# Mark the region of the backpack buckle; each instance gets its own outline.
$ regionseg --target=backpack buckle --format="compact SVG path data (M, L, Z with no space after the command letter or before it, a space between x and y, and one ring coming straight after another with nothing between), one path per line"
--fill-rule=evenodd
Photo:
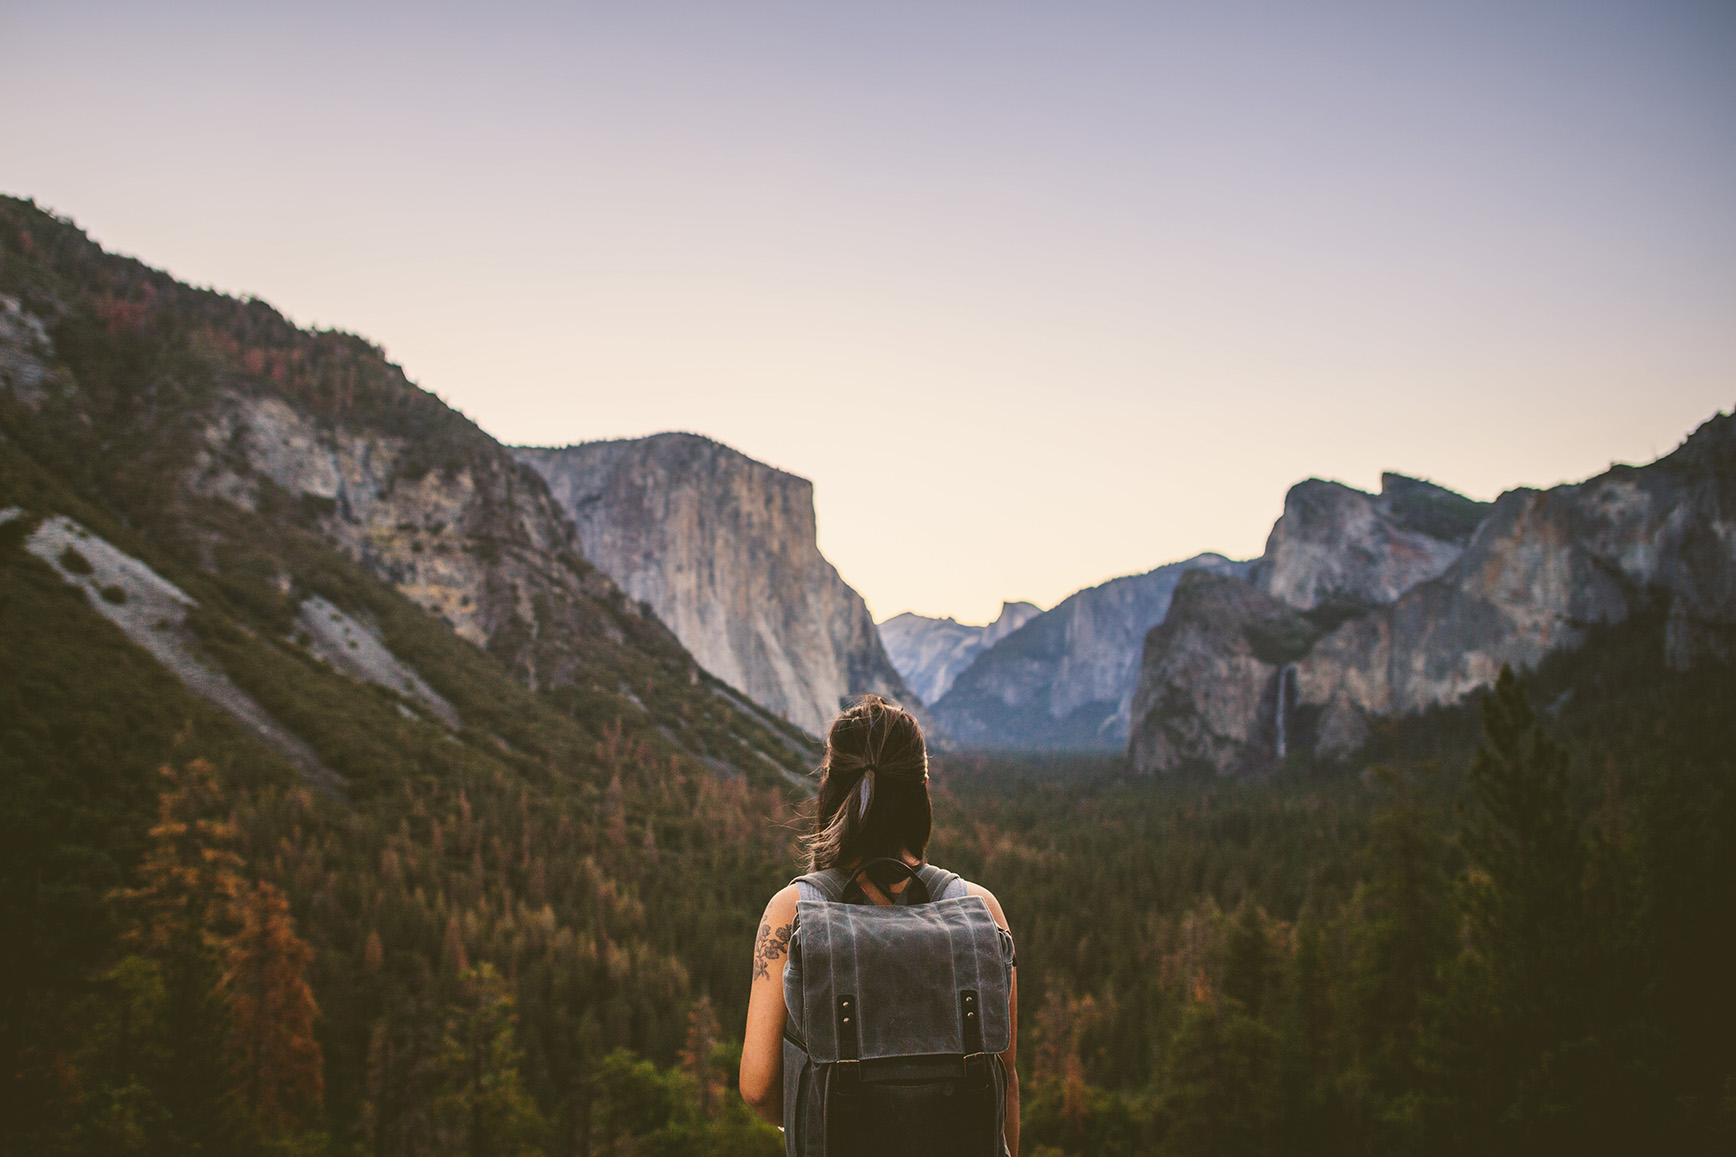
M841 994L837 997L836 1020L837 1042L839 1058L836 1063L835 1078L839 1095L854 1095L860 1086L859 1059L859 1011L854 994Z
M967 1083L973 1086L978 1086L986 1084L988 1078L987 1053L981 1052L975 1052L964 1055L963 1060L964 1078Z

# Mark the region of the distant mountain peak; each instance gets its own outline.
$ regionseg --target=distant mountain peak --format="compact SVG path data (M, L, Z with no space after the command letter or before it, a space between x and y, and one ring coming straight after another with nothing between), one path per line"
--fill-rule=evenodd
M1030 602L1004 601L996 620L985 625L963 624L950 616L935 618L906 611L879 624L879 631L889 656L907 684L927 703L933 703L946 693L959 673L966 669L977 656L1042 612Z

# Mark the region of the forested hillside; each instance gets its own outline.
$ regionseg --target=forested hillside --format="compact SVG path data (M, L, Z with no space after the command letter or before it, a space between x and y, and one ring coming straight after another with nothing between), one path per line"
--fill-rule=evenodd
M355 337L297 330L267 306L194 289L96 247L66 222L8 200L0 203L0 919L0 1152L63 1154L776 1154L781 1143L733 1093L753 930L765 898L790 876L812 742L703 675L668 631L574 553L538 479ZM1058 1154L1720 1152L1736 1138L1736 1003L1724 978L1736 953L1735 673L1708 658L1683 671L1664 663L1662 615L1637 615L1468 703L1375 723L1364 747L1333 762L1295 753L1267 779L1128 779L1121 759L941 757L933 858L998 892L1018 937L1027 1153ZM141 636L135 616L147 587L178 609Z
M231 1153L278 1147L370 1153L583 1151L627 1135L732 1135L754 1152L777 1144L713 1088L727 1082L728 1032L743 1016L749 946L762 897L788 876L790 815L816 751L803 734L750 708L700 671L669 632L563 545L540 484L473 425L412 385L370 345L344 334L300 332L266 306L200 291L99 249L68 224L17 201L0 202L0 385L0 920L0 1051L8 1084L0 1151ZM184 594L192 608L158 632L202 665L184 682L114 624L129 588L72 585L109 558ZM449 718L409 689L359 679L314 644L309 608L329 608L427 683ZM32 551L46 529L70 526L76 542L45 559Z

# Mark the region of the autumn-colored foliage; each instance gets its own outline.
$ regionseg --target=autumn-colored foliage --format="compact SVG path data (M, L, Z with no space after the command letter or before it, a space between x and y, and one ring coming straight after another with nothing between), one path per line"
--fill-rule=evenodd
M698 1091L700 1112L708 1117L714 1113L723 1093L723 1085L713 1064L713 1054L718 1038L719 1026L709 996L703 996L695 1002L689 1014L689 1026L683 1049L678 1054L678 1064L692 1078Z
M213 926L222 924L242 886L238 874L243 860L234 850L235 825L211 816L221 799L215 768L197 758L181 769L165 766L159 770L167 785L159 798L158 821L150 830L151 846L137 870L138 886L117 891L115 899L136 917L126 941L148 954L162 954L192 938L211 948L219 938Z
M317 1107L323 1094L323 1060L313 1032L318 1009L306 976L313 950L297 936L286 897L271 883L259 881L241 890L232 905L239 927L222 942L223 973L220 988L229 1012L234 1066L248 1109L270 1128L281 1128L297 1117Z

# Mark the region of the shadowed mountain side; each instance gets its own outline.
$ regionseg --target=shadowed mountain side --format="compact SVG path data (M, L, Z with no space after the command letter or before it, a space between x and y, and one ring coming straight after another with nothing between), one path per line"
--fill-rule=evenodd
M519 448L517 458L540 474L575 527L584 555L665 622L707 671L814 735L821 734L849 696L873 691L921 710L887 655L865 603L818 550L811 482L755 461L729 447L693 434L668 433L639 439L588 443L553 449Z
M935 618L906 612L879 623L879 633L890 659L911 688L926 703L936 703L977 656L1042 612L1036 605L1026 602L1004 602L999 616L989 625L962 624L949 617Z
M959 745L989 748L1076 749L1112 748L1124 745L1145 632L1163 619L1179 579L1190 570L1203 569L1241 576L1251 564L1204 554L1139 575L1125 576L1079 592L1036 617L978 656L933 709L940 724Z

